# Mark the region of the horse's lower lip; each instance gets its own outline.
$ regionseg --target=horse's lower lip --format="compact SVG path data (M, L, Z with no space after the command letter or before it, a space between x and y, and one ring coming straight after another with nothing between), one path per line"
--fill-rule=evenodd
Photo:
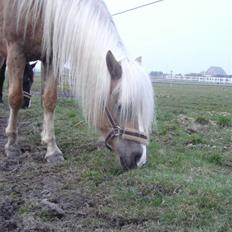
M139 167L139 168L145 165L146 164L146 160L142 161L141 163L141 161L137 162L137 167Z
M145 165L145 161L144 163L137 163L137 167L139 168Z
M137 167L141 167L146 164L147 160L147 152L146 154L147 150L145 145L142 145L143 151L142 155L137 163Z

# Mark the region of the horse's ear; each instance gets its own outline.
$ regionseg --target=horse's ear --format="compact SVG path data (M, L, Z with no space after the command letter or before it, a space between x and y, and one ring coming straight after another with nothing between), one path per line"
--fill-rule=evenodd
M138 57L134 60L141 65L142 65L142 57L140 56L141 57Z
M108 51L106 57L106 63L112 79L120 79L122 76L122 68L119 62L117 61L116 60L112 52L110 51Z
M30 65L32 69L34 69L37 63L36 61L35 63L31 64Z

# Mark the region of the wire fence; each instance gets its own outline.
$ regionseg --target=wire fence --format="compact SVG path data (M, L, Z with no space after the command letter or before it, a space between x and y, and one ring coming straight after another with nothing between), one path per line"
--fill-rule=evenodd
M157 0L146 4L140 5L136 7L132 8L122 11L112 14L112 16L116 16L127 13L133 11L146 7L159 3L164 1L166 0Z

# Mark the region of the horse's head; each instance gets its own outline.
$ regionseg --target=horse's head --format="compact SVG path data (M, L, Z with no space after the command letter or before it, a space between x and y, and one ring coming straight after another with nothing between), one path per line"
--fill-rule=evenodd
M22 108L29 108L31 104L31 94L30 96L31 87L33 83L34 78L34 74L33 70L36 65L36 62L32 64L27 63L25 67L23 80L23 84L24 98Z
M128 61L130 60L125 59L120 62L117 61L111 51L109 51L106 56L106 63L111 79L111 87L106 109L103 117L101 130L105 138L106 147L116 152L119 156L121 164L124 169L129 169L142 166L147 161L146 147L148 140L148 135L153 117L153 92L151 83L148 77L138 63Z

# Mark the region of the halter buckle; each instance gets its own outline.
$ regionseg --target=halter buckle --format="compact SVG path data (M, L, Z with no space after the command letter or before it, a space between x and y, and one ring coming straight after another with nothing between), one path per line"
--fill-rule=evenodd
M113 128L114 136L117 137L121 135L122 133L122 129L118 126Z

